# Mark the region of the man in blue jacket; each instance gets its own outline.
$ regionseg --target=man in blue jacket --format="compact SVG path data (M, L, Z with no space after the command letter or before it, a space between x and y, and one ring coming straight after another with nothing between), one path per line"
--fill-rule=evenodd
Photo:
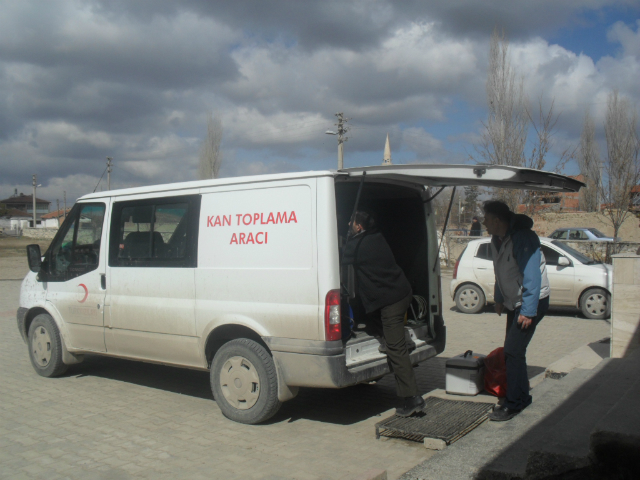
M545 258L541 251L539 237L530 229L533 225L532 219L525 215L514 214L505 203L496 200L485 202L483 207L485 214L484 224L488 233L492 235L491 246L496 279L494 296L496 312L500 315L506 310L507 315L506 336L504 345L507 379L507 390L505 402L490 414L489 418L494 421L508 421L532 403L532 398L529 392L526 358L526 350L538 324L545 315L549 305L549 283L547 278Z

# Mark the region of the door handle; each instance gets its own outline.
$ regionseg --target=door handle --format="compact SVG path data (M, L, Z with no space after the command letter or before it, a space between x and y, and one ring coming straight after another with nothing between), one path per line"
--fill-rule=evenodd
M101 274L101 286L102 290L106 290L106 274Z

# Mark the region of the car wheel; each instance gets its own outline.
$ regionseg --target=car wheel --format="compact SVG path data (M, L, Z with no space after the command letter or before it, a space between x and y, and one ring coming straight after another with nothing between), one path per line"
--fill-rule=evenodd
M211 365L210 379L212 391L215 399L223 414L229 419L246 424L257 424L270 418L277 412L282 403L278 400L276 367L272 357L263 346L252 340L243 338L233 340L223 345L216 354Z
M62 342L59 331L54 321L50 315L46 314L39 314L33 320L29 328L28 337L28 344L31 363L38 374L45 377L55 377L61 375L67 370L67 366L62 361Z
M580 302L580 308L584 316L590 319L604 319L609 317L610 313L610 294L604 290L599 288L593 288L586 291L582 296Z
M464 313L472 314L477 313L483 309L486 303L485 297L483 292L477 285L467 284L460 287L456 292L455 299L457 308Z

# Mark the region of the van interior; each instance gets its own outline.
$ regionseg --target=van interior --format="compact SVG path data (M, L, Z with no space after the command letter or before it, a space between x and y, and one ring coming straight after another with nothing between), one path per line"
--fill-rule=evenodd
M402 269L412 286L414 300L407 314L407 326L426 332L429 322L429 266L427 236L427 226L423 196L424 191L415 186L406 186L395 184L376 182L367 178L363 186L357 210L365 210L373 216L378 228L384 236L392 250L396 261ZM353 287L348 269L341 267L341 298L343 306L343 341L348 345L368 341L375 337L381 337L381 326L376 319L366 315L361 304L348 290ZM360 184L360 180L341 181L337 179L335 188L339 243L340 248L346 243L349 221L353 211ZM344 305L348 302L352 309L354 329L344 324L349 321Z

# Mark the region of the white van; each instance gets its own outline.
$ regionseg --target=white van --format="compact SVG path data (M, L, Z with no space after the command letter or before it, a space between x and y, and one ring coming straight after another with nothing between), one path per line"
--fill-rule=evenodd
M379 378L390 371L378 338L362 331L352 333L345 316L348 285L346 272L341 273L339 255L355 204L372 211L399 264L412 284L416 304L409 311L406 332L416 347L409 354L414 365L445 350L446 333L442 311L437 237L431 200L438 194L431 187L474 185L576 192L583 184L558 174L506 167L459 165L404 165L220 179L118 190L87 195L79 199L42 258L37 244L27 247L30 270L22 284L17 320L36 372L49 378L63 373L70 364L81 362L83 354L99 354L211 371L211 388L222 413L235 421L254 424L273 417L282 402L295 397L299 387L339 388Z

